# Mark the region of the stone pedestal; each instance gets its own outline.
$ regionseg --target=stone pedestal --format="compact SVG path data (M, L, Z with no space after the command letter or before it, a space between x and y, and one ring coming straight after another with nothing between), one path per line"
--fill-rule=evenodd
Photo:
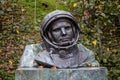
M107 80L107 69L104 67L92 67L90 68L84 68L68 69L58 69L54 70L43 68L44 69L32 68L20 68L16 70L15 79L16 80Z

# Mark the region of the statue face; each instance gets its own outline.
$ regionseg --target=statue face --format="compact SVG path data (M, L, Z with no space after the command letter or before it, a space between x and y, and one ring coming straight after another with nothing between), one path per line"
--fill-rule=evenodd
M51 27L52 27L51 32L51 34L53 38L55 43L66 46L66 45L70 45L70 43L73 39L74 36L73 27L70 22L66 21L58 21L60 20L57 21L54 23L53 24Z

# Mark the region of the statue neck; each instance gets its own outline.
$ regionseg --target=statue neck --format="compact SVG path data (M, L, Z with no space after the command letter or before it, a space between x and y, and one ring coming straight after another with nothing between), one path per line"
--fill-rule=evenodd
M79 51L78 47L76 46L78 45L76 45L72 47L67 49L54 49L56 50L52 53L54 54L58 54L60 58L64 58L64 59L72 57L78 53Z

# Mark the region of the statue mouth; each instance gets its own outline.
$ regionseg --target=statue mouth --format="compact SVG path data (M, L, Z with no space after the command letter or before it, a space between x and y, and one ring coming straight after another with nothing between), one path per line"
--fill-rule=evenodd
M67 38L63 38L59 40L61 41L59 42L66 42L71 40Z
M56 43L54 42L55 45L62 46L67 46L71 44L71 41L61 41L63 42Z
M73 41L71 41L67 39L64 39L62 40L58 43L53 43L60 46L66 46L71 45Z
M54 42L52 43L59 46L63 46L63 47L71 45L74 41L74 39L71 40L71 38L61 38L60 37L59 42Z
M71 39L69 38L61 38L59 44L59 45L64 46L71 45Z
M58 40L61 42L65 42L73 40L72 39L68 37L62 37Z

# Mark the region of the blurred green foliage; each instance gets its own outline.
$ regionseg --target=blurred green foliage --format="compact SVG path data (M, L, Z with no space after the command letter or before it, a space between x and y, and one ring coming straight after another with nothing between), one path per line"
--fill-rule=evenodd
M119 36L120 30L120 9L119 0L111 1L113 0L80 0L82 1L76 0L68 0L67 3L68 5L65 6L69 7L69 11L73 13L76 17L80 25L81 29L81 35L80 42L87 46L94 51L97 59L101 65L102 66L104 66L108 68L108 80L120 80L120 53L120 34Z
M104 66L108 68L108 80L120 80L120 33L120 7L119 0L114 0L116 1L110 0L1 0L0 3L0 80L14 80L14 75L15 71L18 67L20 58L23 52L24 48L27 44L36 44L41 42L42 41L39 33L40 24L44 16L48 13L52 11L57 9L64 10L71 12L75 17L79 24L81 29L81 36L79 40L79 43L81 43L95 52L96 59L98 60L102 67L103 66Z

